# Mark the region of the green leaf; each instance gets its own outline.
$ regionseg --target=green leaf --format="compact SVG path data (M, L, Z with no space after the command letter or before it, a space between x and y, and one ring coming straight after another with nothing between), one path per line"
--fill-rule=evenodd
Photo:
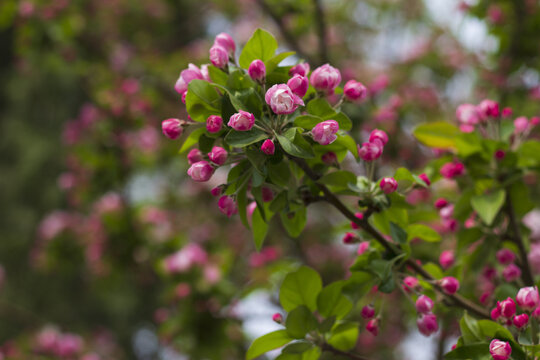
M295 54L295 52L294 51L290 51L288 52L284 52L276 55L266 61L265 62L266 72L267 74L272 73L277 66L286 58Z
M300 354L310 349L314 346L311 342L305 341L297 341L299 342L295 342L288 345L282 350L282 354Z
M349 313L353 306L353 305L342 293L344 282L334 282L323 288L317 299L317 308L320 314L326 317L336 316L337 319L341 319Z
M257 29L244 47L239 58L239 63L242 68L247 69L253 60L259 59L264 62L273 58L274 54L278 47L278 43L272 34L262 29Z
M287 186L289 182L291 174L287 161L282 161L276 164L268 164L268 171L269 177L273 184L283 187Z
M326 99L322 98L318 98L312 100L307 104L306 109L309 114L317 116L325 120L335 120L339 125L340 130L349 131L352 127L352 122L344 113L338 112L330 105Z
M403 230L400 226L391 221L390 222L390 233L392 237L393 240L400 244L406 244L408 239L408 237L407 232Z
M359 331L358 327L358 323L352 322L346 322L337 325L332 329L330 337L328 340L328 343L335 348L344 351L348 351L355 347L358 337Z
M411 186L411 185L415 183L415 179L409 170L403 167L399 167L396 171L394 175L394 179L398 182L399 188L400 190L404 190Z
M314 115L300 115L294 119L294 125L300 127L301 127L307 130L311 130L316 125L321 122L324 121L321 117Z
M373 223L379 230L385 234L390 234L390 220L403 228L406 228L408 224L408 217L407 210L402 208L391 207L382 212L374 213L371 217Z
M225 86L227 83L229 75L226 73L222 70L212 65L209 65L208 68L209 75L212 82L220 85Z
M489 343L476 343L478 344L473 344L461 346L450 352L443 357L448 360L466 360L470 359L479 360L484 358L488 359L491 357L489 351Z
M252 215L252 230L253 238L257 251L260 251L261 248L268 231L268 224L264 220L258 207L254 211Z
M290 155L302 158L314 158L314 153L310 145L295 128L291 128L284 133L284 135L276 135L279 142L284 151ZM294 139L291 141L290 139Z
M193 146L198 143L199 139L200 136L205 133L206 129L205 127L200 127L190 132L186 139L184 141L179 151L179 153L183 153L187 151Z
M437 242L441 241L441 237L439 233L438 233L432 228L422 224L412 224L407 227L408 239L409 241L415 238L419 238L425 241L430 242Z
M455 126L447 122L433 122L431 123L426 123L418 126L414 129L413 134L420 142L429 147L446 149L455 148L456 144L456 138L460 133L459 129Z
M238 187L237 197L236 197L238 212L241 220L245 227L249 229L250 227L247 218L246 210L247 206L247 190L249 183L248 179L250 178L249 174L246 178L242 177L240 179L241 184L237 185Z
M277 330L256 339L254 341L249 348L246 355L246 360L254 359L259 356L269 351L280 347L290 342L294 339L289 336L286 330Z
M340 145L350 151L355 158L359 158L357 145L355 141L351 136L340 130L337 134L337 138L332 145Z
M208 82L204 80L195 79L190 82L188 86L188 92L186 96L186 107L188 112L193 120L199 122L206 122L206 119L211 115L221 115L221 97L216 90L215 87Z
M521 166L536 166L540 164L540 143L536 140L530 140L523 143L520 147L518 152L519 156L518 165Z
M488 194L473 196L471 199L471 204L473 209L477 212L479 216L488 226L491 225L496 216L504 204L506 192L502 189L499 189Z
M482 151L483 150L480 136L475 132L471 133L463 133L458 136L455 143L458 151L459 156L465 158L469 156Z
M313 312L316 308L316 300L318 295L322 288L322 281L319 274L314 270L306 266L302 266L296 271L288 274L285 278L280 289L280 302L282 306L286 311L290 311L301 305L305 305Z
M303 230L306 224L307 219L306 214L307 211L305 206L301 205L297 205L295 208L291 207L290 212L281 212L280 215L283 224L287 232L291 237L295 238L299 236Z
M302 305L297 307L288 314L286 321L286 325L287 333L292 337L298 339L303 339L307 333L317 328L318 323L310 310L306 306Z
M323 177L319 179L319 182L333 187L344 188L348 188L348 184L351 183L355 184L357 180L356 175L348 171L340 170L338 171L332 172L323 176Z
M254 129L247 131L238 131L232 130L227 134L225 138L225 142L229 145L235 147L244 147L262 140L268 138L268 135L264 132L258 129Z

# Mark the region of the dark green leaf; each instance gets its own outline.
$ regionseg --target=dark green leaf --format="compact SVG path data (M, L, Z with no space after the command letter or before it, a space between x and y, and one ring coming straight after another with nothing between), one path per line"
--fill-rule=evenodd
M287 333L292 337L298 339L303 339L307 333L317 328L318 323L311 312L306 306L302 305L297 307L289 313L287 317L286 322Z
M270 333L258 338L252 343L247 352L246 357L247 360L251 360L269 351L280 347L294 340L293 338L289 337L286 330L279 330Z

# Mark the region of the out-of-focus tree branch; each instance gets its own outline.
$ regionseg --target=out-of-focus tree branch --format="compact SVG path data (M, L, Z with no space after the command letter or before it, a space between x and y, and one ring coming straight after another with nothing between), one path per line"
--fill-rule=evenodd
M328 50L327 45L327 32L326 27L325 16L323 8L320 0L312 0L315 8L315 18L317 29L318 40L319 46L319 55L321 63L325 63L329 62Z

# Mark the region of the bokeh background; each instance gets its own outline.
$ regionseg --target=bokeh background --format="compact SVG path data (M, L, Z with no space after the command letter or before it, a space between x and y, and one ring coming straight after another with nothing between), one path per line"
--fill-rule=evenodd
M191 63L208 63L208 50L216 33L231 33L240 48L258 26L271 31L279 40L281 50L297 51L290 63L305 59L314 67L329 62L340 68L344 79L356 79L369 86L370 100L361 106L347 104L345 110L354 121L353 136L360 140L366 130L379 127L392 135L391 149L384 154L388 170L393 166L420 167L432 154L416 145L409 132L417 123L454 118L455 105L491 97L523 116L538 115L540 95L540 3L534 0L357 0L4 0L0 1L0 347L0 359L241 359L252 338L274 329L270 316L276 308L276 289L287 270L301 262L317 268L327 280L342 278L354 255L339 240L347 225L321 206L309 211L307 230L296 240L287 236L277 221L262 252L256 253L249 234L238 221L221 215L209 190L224 178L218 173L209 184L202 185L186 180L186 156L178 154L179 144L161 135L161 120L171 117L186 118L185 108L173 87L180 71ZM358 346L375 359L438 359L451 344L456 331L449 325L433 340L423 340L414 330L414 317L396 306L388 317L387 326L392 336L377 338L362 333ZM418 190L407 200L418 206L431 201L428 194Z

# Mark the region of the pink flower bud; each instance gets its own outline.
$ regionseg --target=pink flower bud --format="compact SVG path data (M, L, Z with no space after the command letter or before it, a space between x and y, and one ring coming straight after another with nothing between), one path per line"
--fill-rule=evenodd
M457 107L456 116L459 122L463 125L475 125L479 123L481 116L476 106L471 104L463 104Z
M505 151L498 149L500 150L496 150L494 154L494 158L497 160L502 160L505 156L506 155Z
M355 102L360 101L366 98L368 93L367 88L361 83L357 81L353 80L349 80L345 85L343 91L344 89L344 95L349 101L353 101Z
M425 336L429 336L434 333L438 332L438 328L437 317L433 314L421 314L419 318L417 320L417 325L420 332L421 333Z
M175 89L178 93L183 95L188 89L188 86L191 81L195 79L203 79L203 75L200 69L195 65L190 63L188 66L188 69L183 70L180 75L175 85Z
M419 286L419 282L416 278L411 276L408 276L404 278L402 287L406 291L404 292L410 293Z
M186 99L188 91L186 91L182 94L181 99L182 102L185 106L186 102Z
M370 245L369 241L364 241L360 243L357 250L357 255L360 256L365 253L368 249Z
M510 264L503 270L502 274L505 279L507 282L511 282L518 279L521 275L521 270L518 266L514 264Z
M183 283L179 283L175 288L175 294L178 299L182 299L190 295L191 293L191 287L189 283L181 282Z
M386 145L389 139L387 134L383 131L378 129L375 129L371 131L369 138L369 142L374 142L377 140L381 142L383 147L385 145Z
M374 317L375 315L375 308L371 305L367 305L363 307L361 311L361 316L365 319L370 319Z
M540 117L536 116L530 119L530 126L533 127L539 124L540 124Z
M314 141L315 141L322 145L328 145L335 141L337 138L336 132L337 133L339 129L339 124L334 120L327 120L317 124L312 130L311 133Z
M203 80L210 82L212 81L209 74L209 69L208 71L209 64L203 64L201 67L201 72L203 76Z
M366 325L366 330L372 334L373 336L377 336L378 335L379 325L379 320L377 319L372 319L368 321Z
M499 263L503 265L507 265L515 261L515 254L510 250L505 248L500 250L496 252L496 257Z
M189 176L191 176L194 181L199 182L205 182L209 180L213 175L214 169L208 162L203 160L195 163L189 168L187 172Z
M347 232L344 236L342 240L343 243L346 244L351 244L355 243L359 241L359 237L355 234L350 232Z
M439 258L439 262L442 268L446 270L454 264L455 260L454 256L454 252L449 250L444 250L441 254Z
M416 309L418 313L425 314L426 314L430 313L434 306L434 304L432 300L428 297L424 295L420 295L422 296L419 296L415 304Z
M514 325L516 328L521 329L528 325L529 317L527 314L520 314L522 315L518 315L514 316L513 321L512 321Z
M170 139L174 140L178 138L182 134L183 130L182 125L182 121L178 119L172 118L165 120L162 123L162 131L164 135Z
M452 179L459 176L463 175L465 173L465 169L464 165L460 162L456 161L448 163L447 163L441 167L440 172L440 174L444 177L448 179Z
M362 220L364 216L362 212L361 214L360 212L355 214L355 217L361 220ZM359 227L355 222L351 222L351 227L354 229L359 229Z
M222 47L218 45L215 45L210 48L209 53L209 58L212 64L217 67L220 68L224 68L228 65L228 61L229 57L227 51Z
M236 48L235 43L233 39L229 34L223 32L219 34L216 37L214 41L214 45L217 45L225 49L228 54L234 54L235 48Z
M523 310L528 311L532 311L540 305L540 299L537 287L524 287L519 290L516 296L516 302Z
M266 68L264 62L258 59L252 61L248 69L248 73L251 78L255 81L257 82L261 82L265 79L266 73Z
M268 187L263 186L261 189L262 197L263 202L269 202L273 200L274 196L274 195L271 189Z
M283 316L279 313L275 313L274 315L273 313L272 320L275 322L279 324L281 324L283 321Z
M443 198L440 198L436 200L434 205L436 209L441 209L447 206L448 205L448 201L447 200Z
M255 119L254 115L248 112L239 109L239 112L231 116L228 125L237 131L247 131L251 129L255 123Z
M267 155L273 155L275 152L275 146L272 140L270 139L266 139L263 143L261 147L261 151Z
M439 210L439 214L442 219L451 219L453 216L454 210L454 206L453 204L449 204Z
M330 151L322 155L321 158L322 162L330 166L337 164L337 156L334 152Z
M218 186L214 188L211 191L212 196L216 197L217 196L221 195L222 191L222 186Z
M535 308L531 315L535 318L538 319L540 319L540 307Z
M307 91L309 86L309 82L307 77L299 75L300 74L295 74L292 78L288 80L287 84L294 94L295 94L301 98L305 95Z
M424 173L421 174L417 176L419 177L419 178L425 182L427 186L430 186L431 184L431 182L428 176Z
M301 76L307 76L310 70L310 66L309 63L303 62L305 63L301 63L294 66L289 70L289 75L292 76L293 76L297 74Z
M376 141L377 142L367 142L363 143L361 147L358 144L358 151L360 158L361 158L365 161L373 161L377 159L382 155L383 149L380 142Z
M498 306L491 310L490 316L493 321L497 321L501 316L500 307Z
M223 120L221 116L215 115L211 115L207 118L206 123L206 128L209 133L216 133L220 131L222 127L223 124Z
M218 207L220 211L224 214L229 217L237 213L237 207L235 202L233 198L229 196L225 195L218 200Z
M398 184L396 180L394 178L390 177L386 177L381 180L380 185L381 190L386 194L389 194L394 192L397 190Z
M455 294L459 289L460 285L459 281L456 278L452 277L444 277L444 278L440 280L440 285L445 293L451 295Z
M502 116L506 118L511 116L513 112L512 108L508 107L505 107L502 111Z
M489 347L489 351L494 360L507 360L509 359L512 352L512 349L509 343L507 342L496 339L493 339L490 344Z
M193 148L195 149L190 150L187 156L188 162L191 165L195 164L193 163L199 162L203 160L203 156L201 151L199 149Z
M341 81L341 75L339 70L333 67L328 64L326 64L319 67L312 72L310 78L310 82L315 89L319 91L323 92L327 94L333 94L335 89Z
M214 146L211 151L208 155L209 159L214 163L219 166L223 165L226 162L228 155L227 151L223 148L222 147Z
M506 318L511 318L516 312L516 305L513 299L509 297L505 300L497 302L497 307L498 307L502 316Z
M493 100L485 99L478 106L478 110L483 118L487 118L490 117L495 118L499 116L500 114L499 108L499 104Z
M277 114L289 114L293 113L297 109L299 105L304 106L303 100L294 93L291 90L288 85L284 84L276 84L267 91L265 95L265 99L266 103L270 106L273 112Z
M521 133L527 130L529 126L529 122L527 118L523 116L521 117L519 117L514 120L514 132L517 134Z

